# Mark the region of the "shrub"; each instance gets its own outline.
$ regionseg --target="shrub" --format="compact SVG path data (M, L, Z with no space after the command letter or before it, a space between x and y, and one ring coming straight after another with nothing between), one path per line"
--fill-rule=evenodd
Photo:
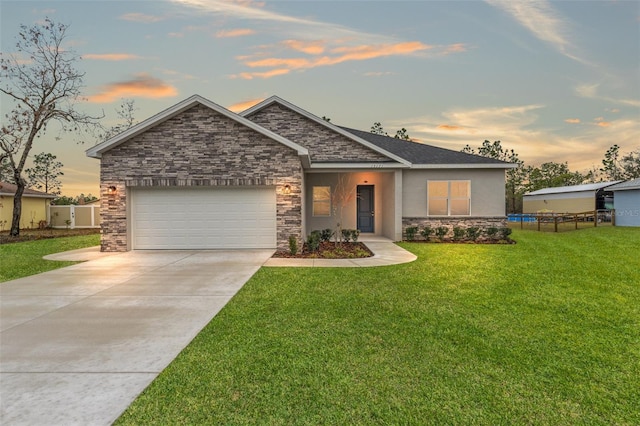
M343 241L348 242L346 243L353 241L354 243L358 241L357 240L360 234L360 231L356 229L344 229L340 232L342 233Z
M331 229L327 229L329 228L321 230L320 233L320 238L322 242L329 242L331 238L334 234L334 231Z
M429 240L430 237L433 232L433 228L432 230L429 226L425 226L420 232L421 236L426 240Z
M465 233L465 229L458 227L454 227L453 230L453 238L455 241L459 241L460 240L464 237Z
M478 239L482 232L480 228L478 227L473 226L467 228L466 231L467 238L472 241L474 241Z
M308 237L306 242L308 251L313 252L317 252L319 248L321 237L320 239L321 234L320 231L315 230L311 232L311 233Z
M418 227L414 226L410 226L412 227L407 227L405 230L406 239L409 241L413 241L415 238L415 236L418 231Z
M489 227L486 231L486 233L489 238L493 240L497 238L496 237L499 231L499 229L495 227Z
M512 229L507 227L505 227L500 229L500 235L501 239L506 240L508 239L512 232Z
M442 241L448 232L448 228L443 226L442 226L435 229L435 235Z
M297 238L293 235L291 235L288 240L289 244L289 248L290 254L294 256L297 254L298 250Z

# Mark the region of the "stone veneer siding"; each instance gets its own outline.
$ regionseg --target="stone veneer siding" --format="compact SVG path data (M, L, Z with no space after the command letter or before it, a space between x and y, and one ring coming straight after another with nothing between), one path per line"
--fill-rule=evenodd
M464 229L471 227L479 227L483 232L483 238L487 229L491 227L501 229L507 227L507 218L503 216L497 217L459 217L403 217L402 231L403 237L406 235L406 227L418 226L419 230L414 239L419 240L425 239L418 233L427 226L433 229L440 227L445 227L449 229L444 239L449 241L453 239L453 228L458 227ZM432 234L431 238L436 237Z
M248 119L308 149L311 161L322 162L388 162L393 160L361 144L335 132L313 121L308 118L277 103L274 103L246 117Z
M290 234L302 238L301 190L303 169L296 151L202 105L197 105L104 153L101 160L101 179L102 251L127 251L127 189L136 186L274 186L276 190L277 218L277 245L279 249L287 249ZM282 188L286 183L291 186L291 194L282 194ZM116 195L108 194L109 186L116 186Z

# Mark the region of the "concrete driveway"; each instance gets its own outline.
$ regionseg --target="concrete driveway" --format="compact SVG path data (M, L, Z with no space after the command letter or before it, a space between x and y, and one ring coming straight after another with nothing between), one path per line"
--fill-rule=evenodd
M237 251L137 251L107 256L65 268L0 284L0 423L4 425L20 424L37 425L107 425L112 423L136 397L179 353L218 312L271 255L273 250Z

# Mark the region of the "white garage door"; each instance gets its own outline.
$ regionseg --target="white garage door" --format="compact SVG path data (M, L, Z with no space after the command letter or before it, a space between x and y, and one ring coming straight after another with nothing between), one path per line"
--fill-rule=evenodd
M216 249L239 248L276 248L276 197L274 188L259 188L255 187L233 188L208 187L204 188L181 187L179 188L134 188L131 197L132 206L131 210L132 240L133 249Z

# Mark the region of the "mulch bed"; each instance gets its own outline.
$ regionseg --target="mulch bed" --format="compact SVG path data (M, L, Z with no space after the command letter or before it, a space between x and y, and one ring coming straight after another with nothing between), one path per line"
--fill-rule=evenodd
M94 228L88 229L21 229L18 237L11 237L8 230L0 232L0 244L15 243L20 242L37 240L55 238L75 236L96 234L100 234L100 229Z
M335 242L321 242L318 252L309 252L307 249L306 244L303 250L294 255L287 251L278 251L272 256L278 258L313 258L336 259L365 258L375 255L362 243L358 242L341 243L337 246Z

